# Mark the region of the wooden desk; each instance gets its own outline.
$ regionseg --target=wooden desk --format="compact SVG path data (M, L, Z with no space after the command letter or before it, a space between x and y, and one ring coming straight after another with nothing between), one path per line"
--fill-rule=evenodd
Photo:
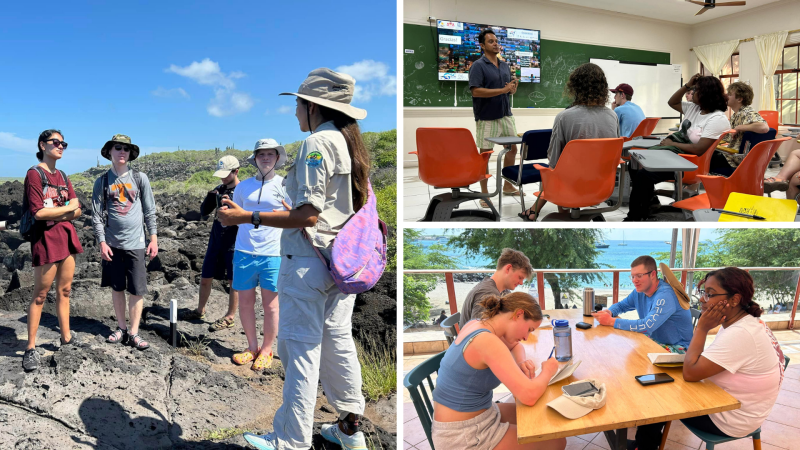
M683 381L681 368L661 368L651 365L646 353L667 352L644 334L613 329L612 327L602 326L591 317L583 317L579 309L545 311L554 319L568 319L572 328L573 359L582 363L572 376L549 387L534 406L526 406L517 401L517 430L519 444L603 431L612 449L625 450L628 427L668 421L736 409L742 405L737 400L710 381L688 382ZM606 385L607 401L605 406L575 420L567 419L546 404L562 394L561 387L572 382L591 377ZM539 364L547 358L553 347L553 333L551 327L534 331L524 343L527 355ZM644 387L635 380L633 376L664 372L675 378L674 382ZM575 324L581 321L595 324L590 330L575 329Z

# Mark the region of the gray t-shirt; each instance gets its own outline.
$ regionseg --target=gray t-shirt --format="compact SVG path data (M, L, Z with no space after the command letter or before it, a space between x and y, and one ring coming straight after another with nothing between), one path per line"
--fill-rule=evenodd
M148 236L157 234L156 215L156 207L149 180L145 174L141 173L141 193L131 171L119 178L109 169L108 174L108 183L107 204L103 206L103 174L94 183L92 198L92 224L98 244L104 242L111 247L124 250L145 249L144 221L148 230ZM104 224L102 210L108 210L108 226Z
M615 138L620 137L618 118L614 111L604 106L591 106L577 105L559 113L555 118L548 153L550 167L554 168L564 148L569 141L579 139Z
M484 308L477 304L485 297L489 295L497 295L495 296L505 295L511 291L506 290L501 293L498 288L494 280L490 277L486 277L474 287L467 295L461 309L461 317L458 324L463 328L469 320L480 319Z

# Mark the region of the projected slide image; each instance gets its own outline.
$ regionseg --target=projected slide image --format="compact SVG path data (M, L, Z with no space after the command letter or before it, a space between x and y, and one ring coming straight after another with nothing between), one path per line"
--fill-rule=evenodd
M472 63L481 58L482 54L478 39L481 32L488 27L494 31L502 50L498 57L508 63L513 76L521 82L540 82L541 47L539 30L533 30L477 24L462 22L439 20L437 24L438 34L438 80L468 81L469 77L468 73Z

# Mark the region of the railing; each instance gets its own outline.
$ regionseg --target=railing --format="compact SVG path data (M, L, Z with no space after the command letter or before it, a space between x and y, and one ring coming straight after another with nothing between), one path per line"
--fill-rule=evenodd
M538 294L541 308L545 310L545 273L612 273L613 277L612 288L613 303L619 303L619 273L624 272L630 272L632 269L618 268L612 269L540 269L536 270ZM443 270L403 270L404 274L412 275L419 274L436 274L445 275L446 285L451 315L458 311L458 304L455 293L454 273L495 273L490 269L466 270L457 270L445 269ZM723 268L724 267L704 268L671 268L671 272L681 272L681 284L685 287L689 272L706 272ZM794 329L794 322L800 296L800 277L798 277L789 325L789 329ZM800 267L741 267L742 270L750 271L800 271Z

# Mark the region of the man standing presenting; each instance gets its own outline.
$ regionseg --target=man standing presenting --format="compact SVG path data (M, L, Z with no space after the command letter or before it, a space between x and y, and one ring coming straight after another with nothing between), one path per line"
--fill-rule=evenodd
M225 315L210 325L209 331L218 331L234 327L235 322L234 318L238 307L238 293L232 286L233 274L233 258L238 226L234 225L225 227L215 218L212 227L202 267L198 309L189 311L184 317L185 320L205 320L205 307L210 294L213 279L228 280L229 290L229 306ZM201 215L207 216L216 210L222 203L223 196L233 197L233 191L239 183L238 174L240 165L238 159L231 155L226 155L219 160L216 171L213 176L221 179L221 184L209 192L201 205Z
M493 150L494 144L484 139L504 136L516 137L517 133L514 119L511 112L510 94L515 94L517 87L517 81L512 78L509 65L505 62L498 59L500 48L496 35L490 27L479 33L479 44L483 52L483 56L472 64L469 73L469 84L473 99L473 110L476 123L476 143L481 153ZM513 165L516 154L516 145L505 155L504 166ZM519 191L506 181L503 188L503 194L510 195L519 195ZM488 192L487 181L483 179L480 183L483 194ZM489 207L482 199L481 206Z
M102 262L102 272L101 287L111 287L114 308L119 327L106 340L114 344L122 342L140 350L148 349L150 344L137 334L143 308L143 297L147 292L147 278L145 255L155 259L158 253L157 238L156 207L149 180L145 174L129 168L128 163L139 156L139 147L131 143L129 136L117 134L103 146L100 154L112 162L111 169L99 177L94 183L92 199L92 221L95 235L100 247ZM125 290L129 293L128 306L130 317L130 329L126 325L126 301ZM146 224L150 242L145 248L144 224Z
M645 333L648 337L661 344L680 346L685 351L691 341L693 332L691 314L688 308L683 310L672 287L664 280L660 280L657 275L656 262L652 257L646 255L636 258L631 264L631 276L635 289L626 299L592 315L600 324L606 326L612 326L616 329ZM620 313L636 310L641 319L635 320L616 318Z
M610 92L614 93L614 101L611 106L617 115L619 120L620 130L620 136L630 137L641 122L645 119L645 115L640 107L631 101L634 92L631 86L625 83L618 85L615 89L611 89Z
M459 324L462 329L470 320L480 319L484 309L478 304L486 295L494 295L498 296L506 294L521 284L532 275L533 269L527 256L523 253L509 248L504 248L498 261L496 272L491 276L485 278L469 292L462 306Z

